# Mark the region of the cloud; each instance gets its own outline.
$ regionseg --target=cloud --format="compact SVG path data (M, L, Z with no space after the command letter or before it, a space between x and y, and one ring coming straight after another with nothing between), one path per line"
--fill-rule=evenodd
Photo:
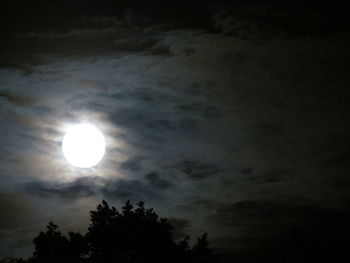
M164 190L169 189L172 185L169 181L162 178L156 172L152 172L145 175L145 179L148 181L151 186L155 188L160 190Z
M143 167L142 164L143 159L140 157L133 157L120 164L120 168L126 170L133 172L137 172L141 171Z
M63 199L74 199L92 196L106 196L107 200L109 198L121 200L125 200L130 199L135 201L155 199L161 195L163 190L167 190L171 187L171 183L166 180L161 178L156 172L145 174L144 179L124 179L106 178L95 176L87 176L81 177L69 182L65 182L42 180L34 180L24 183L21 187L26 193L43 198L48 198L57 197Z
M10 102L15 104L19 106L29 106L35 104L36 101L33 98L21 95L16 95L11 92L3 90L0 90L0 98L5 98Z
M184 113L187 115L191 115L194 117L201 117L205 120L216 120L223 116L223 114L222 110L219 106L209 105L207 104L209 103L205 103L191 102L193 103L188 103L180 104L175 106L179 111Z
M107 184L105 186L102 190L103 193L106 197L114 199L135 201L136 202L142 200L146 201L154 199L160 195L154 191L141 181L137 180L127 180L121 179L119 180L115 180L111 181Z
M217 174L219 173L219 169L217 166L210 164L202 163L198 161L194 160L184 160L180 162L171 166L172 167L178 170L187 176L189 179L196 180L204 179Z
M62 198L77 198L86 196L97 195L101 186L103 182L102 178L96 177L80 177L72 182L64 183L60 182L42 181L32 181L25 184L24 187L25 191L33 195L37 195L45 198L49 198L55 196Z
M281 182L284 183L289 181L295 177L297 172L293 169L289 168L274 168L266 170L262 170L254 171L254 169L250 168L245 168L241 170L242 176L239 177L241 181L252 184L260 184L277 183Z

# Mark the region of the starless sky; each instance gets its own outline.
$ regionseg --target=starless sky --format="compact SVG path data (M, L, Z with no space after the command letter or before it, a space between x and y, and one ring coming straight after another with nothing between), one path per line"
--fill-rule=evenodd
M65 13L73 3L51 4L38 0L38 6L2 4L11 11L4 19L0 63L0 257L28 257L33 251L32 239L52 219L63 231L74 230L84 232L88 225L88 211L103 199L118 207L128 199L134 201L145 200L147 207L153 207L161 216L170 218L175 227L175 237L181 237L185 232L195 238L203 232L208 232L212 247L221 252L226 260L263 258L273 252L283 254L296 249L293 239L295 229L310 243L321 238L326 245L340 240L349 228L349 185L348 162L350 137L348 128L349 36L333 19L342 17L344 10L293 5L279 6L273 2L262 4L254 1L216 4L211 1L173 4L171 12L157 1L139 6L122 9L108 1L97 4L91 1L74 5L75 10L83 10L77 15ZM61 140L68 126L80 122L91 122L105 134L107 149L103 159L94 169L73 168L62 155Z

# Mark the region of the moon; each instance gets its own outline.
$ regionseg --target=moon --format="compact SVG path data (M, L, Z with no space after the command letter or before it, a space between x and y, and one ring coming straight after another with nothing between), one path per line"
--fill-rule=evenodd
M62 150L65 157L71 165L81 168L88 168L92 167L96 165L100 162L104 155L105 151L105 140L103 135L101 131L94 126L90 124L78 124L69 128L65 134L62 141Z

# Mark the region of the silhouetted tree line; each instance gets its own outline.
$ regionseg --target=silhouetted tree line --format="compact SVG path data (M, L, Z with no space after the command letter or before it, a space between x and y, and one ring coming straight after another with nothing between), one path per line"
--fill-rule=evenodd
M114 207L109 205L105 200L98 205L96 210L90 212L91 223L85 235L75 232L69 232L67 237L60 232L57 225L52 222L49 223L46 230L39 233L34 239L35 250L32 256L27 260L15 260L16 263L107 263L155 263L159 262L166 263L179 262L188 263L186 262L203 263L216 262L217 258L210 249L206 233L199 237L194 245L190 247L188 235L183 240L176 242L172 236L172 226L165 218L161 218L155 213L153 209L146 209L143 202L139 202L135 209L130 201L126 202L120 212Z

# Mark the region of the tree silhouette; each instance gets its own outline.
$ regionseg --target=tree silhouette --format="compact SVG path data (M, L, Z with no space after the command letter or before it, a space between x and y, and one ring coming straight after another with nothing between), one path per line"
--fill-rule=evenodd
M208 263L216 261L216 257L209 248L209 245L206 233L202 235L192 247L189 244L189 237L187 236L179 242L175 241L172 236L172 227L166 218L161 218L155 213L153 209L146 209L143 202L139 202L135 209L131 201L126 201L120 212L103 200L94 211L90 211L90 216L91 222L87 232L84 236L79 233L69 232L68 238L62 235L57 226L52 221L48 224L46 232L40 232L38 236L34 238L35 250L32 257L25 261L19 261L17 262L40 263L54 263L58 262L79 263L98 263L102 262L121 263L132 263L185 262L183 263L195 262Z
M33 242L35 246L35 250L32 257L27 261L30 262L45 263L49 262L56 263L62 262L75 263L83 262L83 256L87 249L84 238L80 233L69 232L69 239L62 235L57 226L53 222L49 222L46 232L40 232L38 236L34 238Z

